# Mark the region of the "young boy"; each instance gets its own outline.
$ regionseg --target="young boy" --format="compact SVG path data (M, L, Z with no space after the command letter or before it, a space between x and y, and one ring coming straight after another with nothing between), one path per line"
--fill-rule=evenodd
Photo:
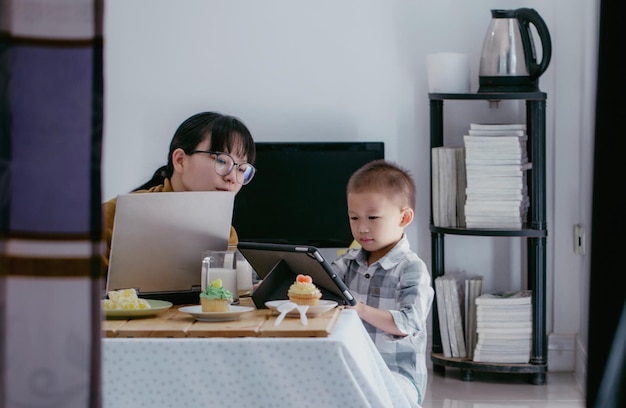
M415 185L407 171L392 163L382 160L376 160L365 165L355 172L348 181L347 190L348 213L352 235L361 247L352 249L332 262L334 268L347 285L359 303L351 308L355 309L383 358L412 403L421 404L424 398L427 381L426 356L427 334L426 323L434 296L430 276L425 264L411 249L403 230L413 221L415 204Z

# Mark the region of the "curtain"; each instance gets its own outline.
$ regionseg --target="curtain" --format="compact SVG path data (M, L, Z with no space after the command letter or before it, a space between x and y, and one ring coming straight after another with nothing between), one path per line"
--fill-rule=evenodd
M104 0L0 0L0 407L101 407L100 350L102 276L100 272L100 254L103 249L102 238L100 167L103 114L102 12Z
M619 2L603 0L600 7L600 20L596 107L592 212L592 232L588 342L587 365L587 407L606 408L626 407L626 394L624 388L626 377L626 325L626 291L622 283L624 243L623 233L626 229L625 217L620 216L625 204L620 199L626 173L622 166L624 158L621 148L624 136L621 123L626 107L623 96L626 89L623 59L623 44L615 39L624 37L621 24L622 16Z

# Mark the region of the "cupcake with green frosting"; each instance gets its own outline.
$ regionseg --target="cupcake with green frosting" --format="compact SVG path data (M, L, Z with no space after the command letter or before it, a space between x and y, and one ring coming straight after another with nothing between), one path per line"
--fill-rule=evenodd
M229 305L232 301L233 293L223 288L221 279L216 279L199 294L203 312L225 312L229 310Z

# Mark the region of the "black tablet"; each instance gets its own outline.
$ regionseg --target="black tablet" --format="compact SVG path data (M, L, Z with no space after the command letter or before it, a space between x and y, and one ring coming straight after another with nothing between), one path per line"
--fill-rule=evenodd
M252 295L253 302L258 309L267 308L264 303L271 300L283 300L288 299L287 292L289 288L295 281L298 274L310 275L314 283L322 293L322 299L334 300L343 305L355 305L356 301L345 284L338 276L316 247L305 245L246 242L239 242L238 249L247 260L262 280L260 284L254 291Z

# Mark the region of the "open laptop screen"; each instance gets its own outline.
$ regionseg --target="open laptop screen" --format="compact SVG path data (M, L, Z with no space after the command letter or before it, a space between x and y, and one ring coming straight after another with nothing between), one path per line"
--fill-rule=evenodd
M109 267L107 281L107 291L129 288L135 288L140 297L172 301L176 304L185 303L199 303L202 251L209 249L225 250L228 246L234 201L234 192L191 192L137 193L118 196L111 248Z

